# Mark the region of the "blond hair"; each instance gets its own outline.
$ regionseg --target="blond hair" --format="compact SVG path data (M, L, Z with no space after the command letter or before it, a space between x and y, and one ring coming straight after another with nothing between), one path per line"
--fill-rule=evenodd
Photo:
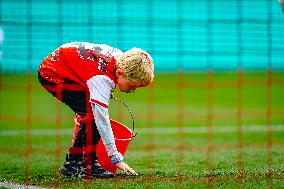
M126 78L132 81L141 83L145 86L149 85L153 80L154 74L154 66L152 57L145 51L139 48L132 48L121 55L118 59L116 63L116 68L118 68L122 69Z

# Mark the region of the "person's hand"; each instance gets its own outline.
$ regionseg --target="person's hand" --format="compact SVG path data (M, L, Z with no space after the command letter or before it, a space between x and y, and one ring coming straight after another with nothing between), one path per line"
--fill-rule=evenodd
M122 161L115 164L119 169L120 169L124 171L127 175L131 174L135 176L136 176L139 174L135 172L137 171L134 170L125 163Z

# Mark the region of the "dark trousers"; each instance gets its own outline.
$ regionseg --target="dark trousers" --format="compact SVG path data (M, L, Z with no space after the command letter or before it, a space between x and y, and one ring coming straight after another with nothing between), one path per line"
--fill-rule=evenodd
M100 139L100 135L97 129L89 101L89 92L87 89L72 81L67 80L59 83L51 82L45 79L38 73L38 78L42 86L50 93L60 101L64 103L70 107L75 113L75 125L72 142L72 146L69 148L69 152L66 156L66 160L69 161L73 160L78 161L85 161L89 162L97 160L96 151L96 146Z

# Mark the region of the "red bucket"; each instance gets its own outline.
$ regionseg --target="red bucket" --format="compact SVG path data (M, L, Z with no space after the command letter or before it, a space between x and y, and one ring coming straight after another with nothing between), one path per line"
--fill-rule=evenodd
M131 140L133 140L135 136L133 135L133 131L126 126L116 121L112 120L110 120L110 122L114 136L117 149L122 155L124 155ZM99 142L97 145L96 153L98 158L98 162L100 163L103 168L113 173L115 173L117 169L117 166L111 163L111 161L107 153L104 145L102 140L101 138Z

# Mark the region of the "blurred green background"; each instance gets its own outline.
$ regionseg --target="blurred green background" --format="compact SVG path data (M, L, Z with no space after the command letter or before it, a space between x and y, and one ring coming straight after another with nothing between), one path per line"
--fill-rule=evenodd
M116 179L110 180L92 180L72 179L64 177L57 171L59 166L63 163L66 152L71 144L74 113L66 106L58 101L41 87L35 75L11 74L2 74L0 134L0 182L8 181L46 187L75 188L164 188L170 186L177 188L247 188L284 188L284 158L284 130L283 119L284 115L283 86L284 76L283 72L273 72L272 77L273 81L271 86L267 85L269 75L266 71L257 73L243 73L243 82L238 89L238 73L215 73L210 77L205 73L169 74L157 74L153 85L149 88L138 89L134 94L125 94L115 91L115 95L123 100L131 109L134 115L137 136L130 144L124 160L138 172L140 176L133 178L118 172ZM125 107L116 101L111 99L110 108L110 118L120 121L131 128L132 124L130 116ZM210 81L214 83L213 88L207 88ZM273 175L270 179L269 174ZM185 84L180 86L181 82Z

